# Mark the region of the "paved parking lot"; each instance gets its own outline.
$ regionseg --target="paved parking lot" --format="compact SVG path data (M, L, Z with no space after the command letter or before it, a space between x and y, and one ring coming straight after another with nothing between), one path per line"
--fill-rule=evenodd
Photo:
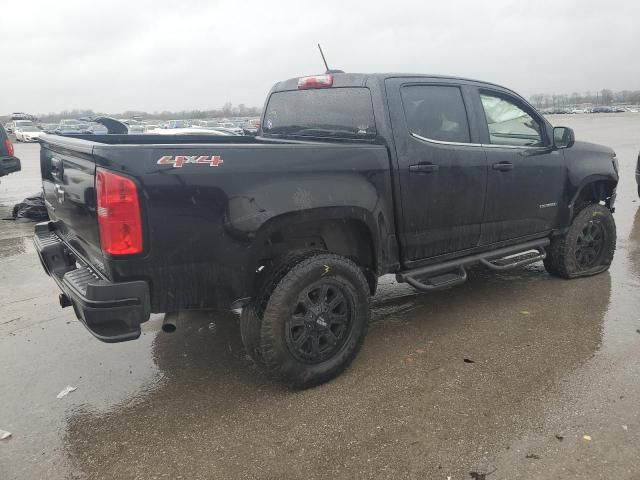
M300 478L481 479L549 479L640 479L640 294L640 211L634 176L635 159L640 149L640 114L557 116L551 122L575 128L577 138L610 145L618 152L622 174L617 207L618 249L610 272L596 277L569 281L549 277L540 265L500 274L475 269L465 286L425 295L385 278L374 301L373 325L361 353L347 373L328 384L306 391L290 391L269 381L244 356L236 315L224 312L191 312L174 335L161 333L159 315L152 316L138 341L110 345L97 342L75 319L72 309L59 309L55 284L44 274L29 239L34 225L0 221L0 428L14 434L0 443L0 479L62 478L220 478L293 479ZM8 217L13 203L39 190L39 144L15 145L24 171L2 179L0 186L0 218ZM55 396L68 384L78 389L58 400Z

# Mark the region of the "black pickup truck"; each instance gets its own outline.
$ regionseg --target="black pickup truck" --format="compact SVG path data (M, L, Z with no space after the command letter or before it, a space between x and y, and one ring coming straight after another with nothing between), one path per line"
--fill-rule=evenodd
M532 106L514 92L493 84L457 78L421 75L335 73L286 80L275 85L267 97L258 137L232 137L145 135L42 136L41 156L43 188L52 221L36 226L35 244L45 269L61 288L60 305L70 307L99 340L114 342L136 339L151 312L175 313L187 309L226 308L241 309L241 333L248 353L277 377L298 388L316 385L340 374L356 356L368 329L370 299L382 274L395 273L398 280L425 292L465 282L467 267L476 263L498 271L542 260L549 273L569 279L604 272L612 262L617 237L613 215L618 169L615 153L607 147L575 141L572 129L551 126ZM164 317L169 331L175 314Z

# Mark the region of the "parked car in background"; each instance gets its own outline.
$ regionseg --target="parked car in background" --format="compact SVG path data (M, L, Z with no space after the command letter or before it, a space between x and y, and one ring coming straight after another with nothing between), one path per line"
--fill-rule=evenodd
M612 108L608 106L596 106L592 108L592 113L612 113Z
M36 142L43 132L34 125L24 125L16 127L15 132L16 141L21 142Z
M33 126L35 125L33 121L29 120L13 120L10 124L10 133L14 133L15 135L16 130L20 127L29 126Z
M13 122L7 122L3 127L6 133L9 134L13 133Z
M83 123L78 120L74 119L63 119L58 123L59 127L66 126L79 125Z
M195 121L191 129L201 132L205 133L207 131L216 131L232 135L242 135L243 133L241 129L240 130L234 127L231 128L221 127L219 122L215 120L199 120Z
M144 123L140 121L133 119L121 119L120 122L127 126L127 130L129 134L140 134L145 133L146 128Z
M14 155L14 147L4 127L0 124L0 177L16 172L21 170L20 160Z
M57 127L53 133L59 135L74 135L85 134L87 127L80 123L73 123L71 124L62 124Z
M240 134L241 135L244 133L242 128L240 127L236 124L230 121L224 121L222 122L218 122L217 128L222 128L232 132L236 134Z
M155 135L200 135L223 136L233 136L238 135L227 130L223 129L206 129L195 127L184 127L186 128L163 129L160 128L152 130L147 131L144 133Z
M190 127L189 123L185 120L168 120L166 128L169 129L179 129L186 128Z
M97 123L90 123L87 128L86 127L85 133L89 134L98 135L104 135L109 133L107 127L101 124Z
M52 123L45 123L47 124L43 124L39 125L39 128L45 133L54 133L54 132L58 126L58 124Z
M257 119L250 119L245 122L241 125L241 127L245 135L257 135L260 126L260 122L259 118L255 118Z

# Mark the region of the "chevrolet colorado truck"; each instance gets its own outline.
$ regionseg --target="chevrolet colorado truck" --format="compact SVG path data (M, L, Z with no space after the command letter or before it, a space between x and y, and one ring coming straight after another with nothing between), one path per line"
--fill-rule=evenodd
M422 292L445 288L464 282L471 264L501 271L542 260L549 274L565 278L593 275L609 269L617 238L613 215L619 171L614 151L606 147L576 141L572 129L553 126L519 95L496 84L431 75L330 73L281 81L268 93L257 137L217 137L193 135L44 135L41 139L41 169L44 193L51 221L37 225L34 242L46 272L59 284L61 306L72 306L79 319L101 341L116 342L136 339L151 312L172 314L186 309L241 308L240 331L248 354L286 384L304 388L323 383L341 373L355 357L365 338L370 316L370 299L381 275L392 273Z

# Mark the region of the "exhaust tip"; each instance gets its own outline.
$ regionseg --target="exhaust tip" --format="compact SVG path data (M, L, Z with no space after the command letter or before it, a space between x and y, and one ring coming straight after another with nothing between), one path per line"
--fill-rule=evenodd
M176 325L172 323L164 323L162 326L162 331L166 333L174 333L176 330Z
M176 331L177 327L178 313L174 312L165 314L162 325L162 331L166 333L172 333Z

